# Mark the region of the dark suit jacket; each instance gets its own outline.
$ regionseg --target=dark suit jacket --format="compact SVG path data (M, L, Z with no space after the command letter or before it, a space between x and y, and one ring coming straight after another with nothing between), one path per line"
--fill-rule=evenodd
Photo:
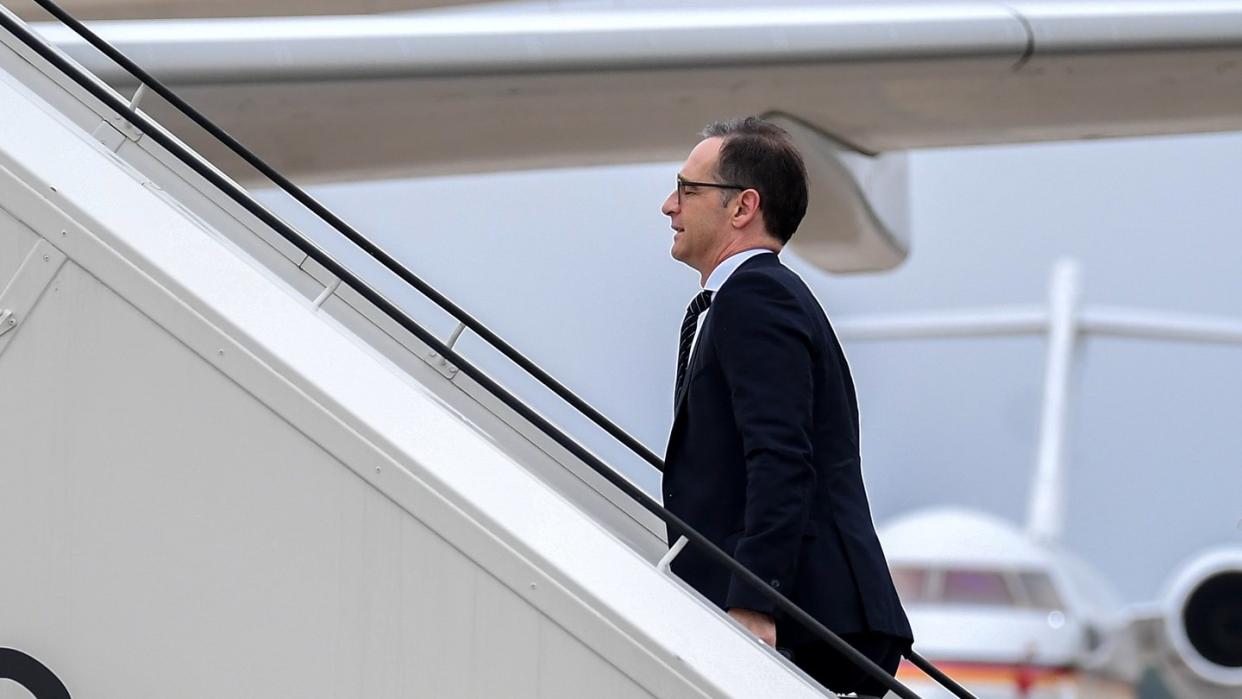
M911 640L912 633L898 598L874 528L860 469L857 404L849 367L824 312L803 281L780 263L776 254L760 254L742 263L715 295L699 335L673 422L663 476L664 505L836 633L877 632ZM772 613L775 605L690 545L674 562L673 569L680 577L722 608L740 607ZM777 613L779 643L784 646L811 640Z

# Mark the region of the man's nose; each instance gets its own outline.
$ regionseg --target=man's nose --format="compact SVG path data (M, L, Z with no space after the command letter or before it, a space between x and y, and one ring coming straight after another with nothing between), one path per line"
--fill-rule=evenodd
M661 208L662 213L667 216L672 216L677 210L677 201L676 192L672 192L665 199Z

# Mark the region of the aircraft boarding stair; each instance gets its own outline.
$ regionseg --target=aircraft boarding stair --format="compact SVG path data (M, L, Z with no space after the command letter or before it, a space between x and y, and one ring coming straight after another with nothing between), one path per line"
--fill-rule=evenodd
M591 454L566 442L445 347L484 329L464 320L440 341L412 323L265 212L202 160L174 153L179 142L160 126L140 126L103 97L127 102L43 44L37 48L13 14L0 12L0 325L0 645L40 661L74 696L601 697L824 697L824 691L656 564L667 551L661 518L632 498L633 486L590 467Z

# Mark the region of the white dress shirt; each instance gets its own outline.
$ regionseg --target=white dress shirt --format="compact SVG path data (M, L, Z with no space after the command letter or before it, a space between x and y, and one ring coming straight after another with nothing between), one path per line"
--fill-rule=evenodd
M712 297L714 301L716 295L724 284L740 265L757 255L766 253L775 254L771 250L759 248L742 251L731 256L722 261L711 273L703 286L703 290L713 292ZM699 315L695 333L688 356L688 362L693 359L698 337L707 316L711 311L710 307Z

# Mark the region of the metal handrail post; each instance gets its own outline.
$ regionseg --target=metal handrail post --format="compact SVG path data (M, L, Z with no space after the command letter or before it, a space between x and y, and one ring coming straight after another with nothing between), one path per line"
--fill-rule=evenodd
M674 544L657 563L657 569L664 573L671 573L671 565L673 561L687 545L689 540L684 536L680 536Z

